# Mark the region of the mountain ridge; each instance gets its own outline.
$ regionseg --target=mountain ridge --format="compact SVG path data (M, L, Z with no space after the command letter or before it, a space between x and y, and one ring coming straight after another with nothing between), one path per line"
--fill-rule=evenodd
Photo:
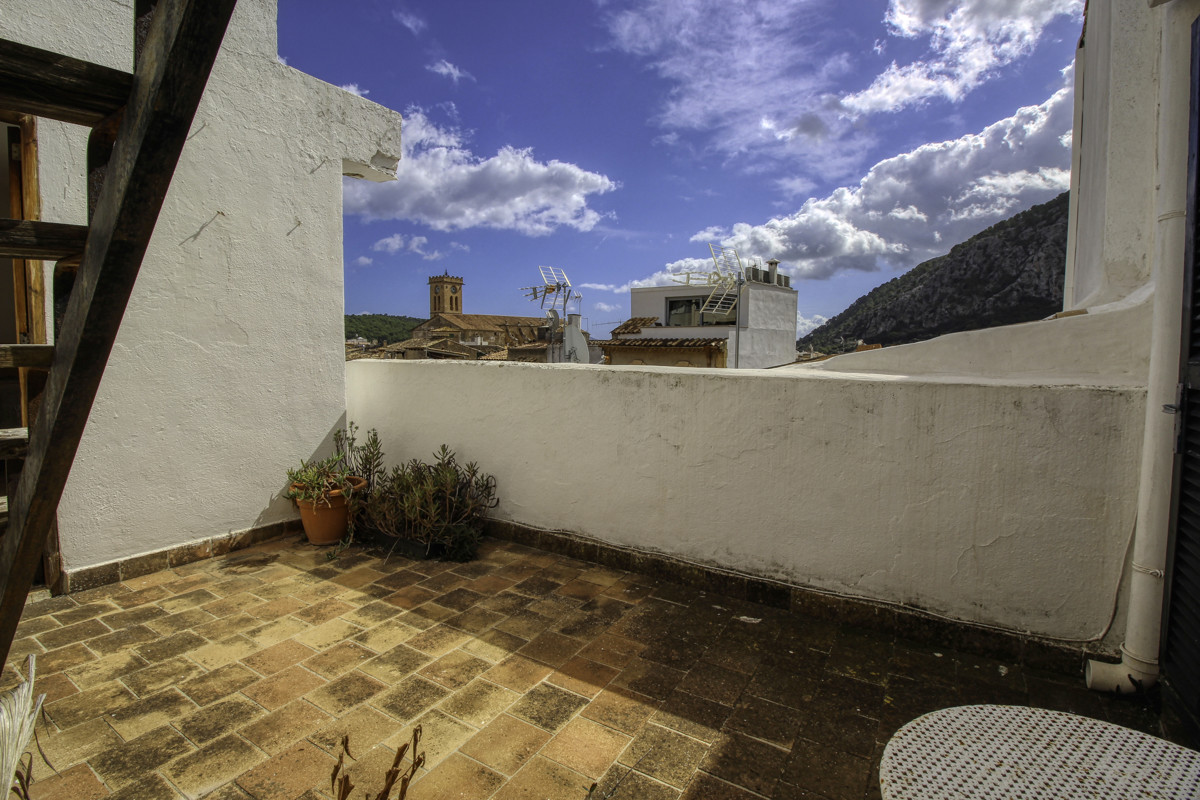
M920 341L953 332L979 329L1042 319L1061 310L1067 230L1068 192L995 224L954 247L946 254L926 261L859 298L845 310L797 341L798 348L831 353L852 349L859 340L871 344L893 345Z

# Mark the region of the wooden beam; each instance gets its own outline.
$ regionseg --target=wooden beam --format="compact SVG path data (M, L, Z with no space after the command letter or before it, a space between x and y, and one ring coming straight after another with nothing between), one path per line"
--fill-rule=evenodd
M24 367L43 368L48 368L53 364L55 349L55 345L12 344L10 345L0 345L0 368Z
M134 77L129 73L7 40L0 40L0 108L92 127L115 113L128 102Z
M28 428L13 428L11 429L0 429L0 460L23 458L27 452L28 440Z
M56 342L56 353L40 411L31 431L29 450L15 495L11 500L9 529L0 542L0 659L6 659L38 562L148 244L231 15L236 0L161 0L154 11L105 180L90 230L84 256Z
M83 252L88 232L87 226L29 220L7 219L0 218L0 257L57 261Z

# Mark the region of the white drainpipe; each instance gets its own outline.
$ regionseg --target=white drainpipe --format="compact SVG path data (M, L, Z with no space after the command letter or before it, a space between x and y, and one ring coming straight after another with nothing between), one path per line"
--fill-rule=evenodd
M1090 660L1086 667L1087 687L1101 691L1129 693L1151 686L1157 681L1174 455L1175 418L1162 408L1176 403L1179 374L1186 223L1186 167L1188 156L1188 101L1190 90L1190 19L1184 19L1177 2L1161 8L1157 166L1156 214L1157 218L1153 272L1155 289L1144 439L1125 639L1121 646L1122 662L1114 664Z

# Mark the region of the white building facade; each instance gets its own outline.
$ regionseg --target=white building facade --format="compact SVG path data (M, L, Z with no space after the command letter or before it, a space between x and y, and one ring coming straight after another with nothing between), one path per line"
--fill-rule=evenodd
M682 284L631 289L631 318L658 318L659 326L643 326L637 336L645 338L681 339L726 338L726 365L731 368L752 369L773 367L794 363L796 355L797 291L789 287L785 276L762 270L747 271L747 280L740 288L737 303L729 313L719 316L700 313L713 287Z

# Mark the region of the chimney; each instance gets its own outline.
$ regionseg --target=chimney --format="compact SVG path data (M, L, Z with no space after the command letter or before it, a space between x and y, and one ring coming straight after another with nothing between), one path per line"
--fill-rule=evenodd
M778 285L778 270L779 260L775 259L769 259L767 263L769 271L769 283L772 285Z

